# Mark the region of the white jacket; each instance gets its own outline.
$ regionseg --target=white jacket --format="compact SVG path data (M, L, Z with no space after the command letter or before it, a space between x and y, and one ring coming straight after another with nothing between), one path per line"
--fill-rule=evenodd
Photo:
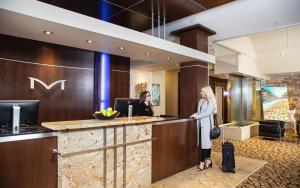
M207 100L202 98L201 100L200 98L198 105L196 118L197 120L197 145L198 146L200 145L202 149L210 149L212 146L212 142L210 138L210 130L214 128L214 107L211 102L210 102ZM201 143L199 143L199 132L201 129Z

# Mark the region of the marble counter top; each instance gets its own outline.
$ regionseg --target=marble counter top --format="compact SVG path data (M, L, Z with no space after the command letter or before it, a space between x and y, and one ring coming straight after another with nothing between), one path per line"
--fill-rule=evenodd
M87 120L64 121L54 122L44 122L43 121L42 126L48 128L52 130L59 131L67 130L80 129L102 127L116 126L121 125L125 125L136 124L153 122L162 121L166 120L166 118L156 117L138 116L140 117L124 117L118 118L111 120L99 120L95 119Z

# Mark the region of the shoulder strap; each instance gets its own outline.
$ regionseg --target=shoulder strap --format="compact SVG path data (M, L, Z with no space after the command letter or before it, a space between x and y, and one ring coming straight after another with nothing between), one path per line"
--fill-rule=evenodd
M209 114L210 124L210 130L212 130L211 118L211 114Z

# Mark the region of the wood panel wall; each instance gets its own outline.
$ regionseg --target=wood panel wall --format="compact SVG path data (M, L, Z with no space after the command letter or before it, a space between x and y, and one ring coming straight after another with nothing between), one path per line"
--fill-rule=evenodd
M110 88L110 106L114 106L115 98L129 98L129 92L130 84L129 86L130 78L130 58L121 56L111 55L110 61L111 59Z
M128 57L119 56L115 55L110 55L110 97L109 106L114 108L115 98L129 98L130 70L130 58ZM95 72L96 76L95 75L95 79L97 79L98 85L98 91L95 96L96 100L97 109L100 109L100 97L101 91L100 93L101 65L101 58L95 58L96 62L94 62L98 64L96 67L98 71L98 74L96 70ZM97 55L99 56L102 54L100 53Z
M208 67L207 63L197 62L186 62L180 64L179 86L179 114L182 116L189 116L197 111L198 100L199 101L201 97L201 88L208 85Z
M206 62L196 61L190 62L184 62L180 64L179 83L179 114L182 116L189 116L197 111L198 102L201 96L200 95L201 88L208 85L208 65ZM208 36L216 34L216 32L211 30L200 24L196 24L188 27L177 30L171 33L180 36L180 44L206 53L208 52Z
M92 117L93 104L94 70L94 52L88 51L52 44L30 40L1 35L0 36L0 100L24 100L35 99L40 100L39 122L84 119L88 119ZM29 77L33 77L38 79L49 85L58 80L67 80L64 91L60 90L60 84L48 90L39 83L35 83L35 89L30 89Z

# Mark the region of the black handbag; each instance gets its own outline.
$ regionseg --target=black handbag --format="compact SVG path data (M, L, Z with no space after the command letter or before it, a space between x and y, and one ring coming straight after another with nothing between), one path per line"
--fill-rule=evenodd
M214 117L214 123L215 127L213 129L210 123L211 128L210 133L210 139L215 139L219 137L221 133L221 131L216 122L216 117ZM211 116L209 116L210 120L211 122Z

